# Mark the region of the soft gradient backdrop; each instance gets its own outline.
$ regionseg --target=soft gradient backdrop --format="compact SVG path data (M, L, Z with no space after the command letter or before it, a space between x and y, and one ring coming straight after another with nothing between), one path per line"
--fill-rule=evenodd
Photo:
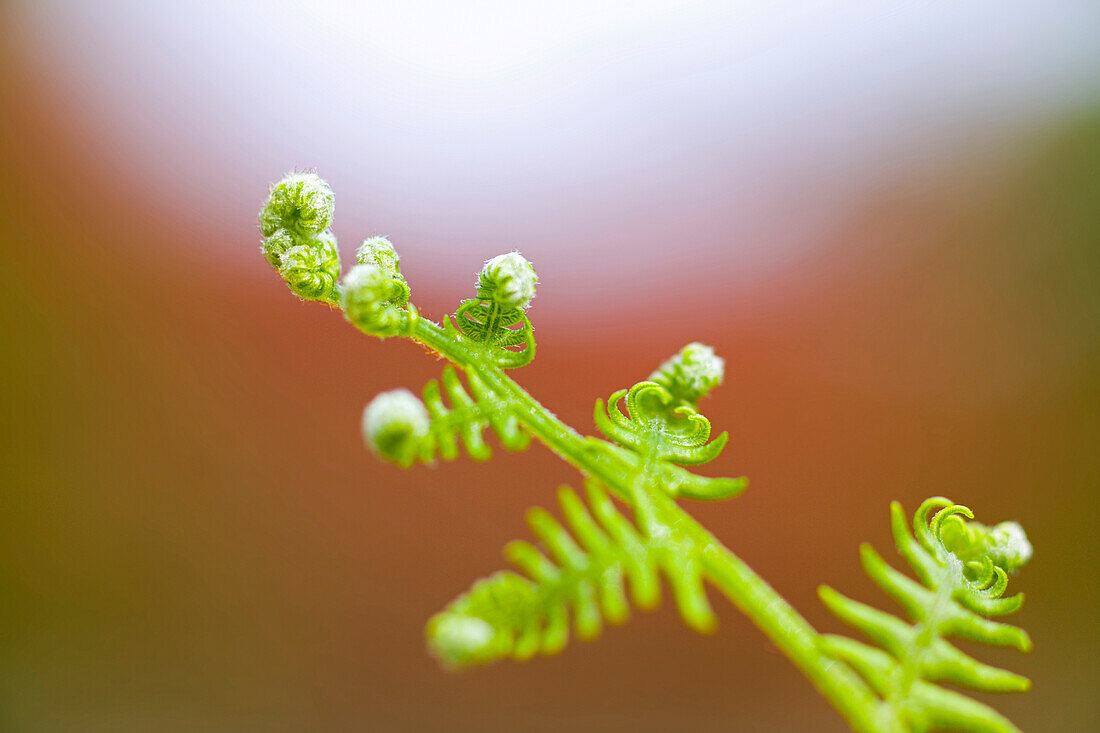
M577 477L544 450L406 471L380 464L360 446L358 415L373 393L401 385L417 388L441 368L410 343L366 339L325 308L295 301L259 256L255 214L269 184L294 167L315 167L337 190L336 232L346 259L365 235L383 233L396 243L420 309L438 319L468 294L483 259L517 247L537 264L542 281L533 311L540 357L515 376L553 411L589 431L592 400L634 382L689 339L712 343L728 361L727 381L704 409L734 439L712 471L751 477L750 490L730 503L697 506L699 517L822 629L839 630L814 596L822 581L889 607L858 569L860 540L889 551L888 503L947 493L988 520L1021 519L1037 553L1015 584L1029 596L1018 618L1036 641L1032 655L982 650L981 656L1032 676L1034 691L993 701L1026 731L1097 730L1100 440L1100 7L1095 2L843 3L113 3L61 1L0 6L0 238L4 256L0 550L0 729L7 731L845 731L845 725L749 622L721 603L722 629L710 639L688 633L668 606L551 658L448 676L423 652L422 623L477 577L501 567L500 546L526 533L522 513Z

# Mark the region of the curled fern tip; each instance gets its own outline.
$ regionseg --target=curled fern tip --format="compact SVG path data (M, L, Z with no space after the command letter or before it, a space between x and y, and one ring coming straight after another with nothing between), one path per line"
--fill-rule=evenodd
M399 335L408 324L410 313L404 308L408 303L410 291L402 276L375 264L358 264L353 267L344 278L341 291L341 306L350 322L365 333L381 337Z
M362 244L357 251L356 260L357 264L373 264L395 275L400 275L400 258L393 244L387 238L380 236L375 236L364 240Z
M329 300L333 295L340 272L340 262L334 237L326 233L315 237L304 238L304 243L290 248L283 253L280 263L279 272L291 290L301 298L312 300Z
M482 619L455 613L440 613L428 624L427 637L429 650L446 669L460 669L482 662L493 642L495 633L492 627Z
M331 227L334 210L334 193L326 182L314 173L291 173L274 185L260 214L260 229L265 236L270 236L280 229L285 229L298 234L317 234Z
M492 300L504 308L526 308L535 295L537 276L533 266L529 261L517 252L512 252L497 256L487 261L478 278L477 289L477 298L484 300Z
M678 400L691 404L696 403L713 389L721 384L724 378L724 360L715 355L713 348L697 342L686 344L679 352L664 363L650 376L650 380L656 382L666 389Z
M262 251L266 260L281 276L292 292L304 299L334 302L337 294L336 284L340 277L341 265L335 237L327 230L332 221L334 199L332 191L324 181L314 174L293 173L286 176L272 188L259 216L260 229L265 238L262 245Z
M362 429L364 441L369 448L384 459L406 466L412 464L421 441L429 434L430 419L424 404L409 390L401 388L377 395L365 409L362 420Z
M1001 597L1008 584L1005 566L1018 567L1031 548L1017 523L1003 523L992 529L973 521L972 511L941 496L924 501L913 517L912 534L900 503L891 505L891 523L897 549L918 576L920 583L890 566L870 545L861 546L861 560L870 578L905 609L909 622L843 595L825 585L818 590L821 600L842 620L861 631L874 645L832 634L819 637L818 645L825 653L852 666L882 702L879 708L884 730L917 731L944 728L992 733L1018 733L1018 728L991 707L940 685L942 681L986 692L1024 692L1031 686L1025 677L983 663L961 651L948 640L951 636L1028 651L1032 643L1024 630L989 618L1015 612L1023 597Z

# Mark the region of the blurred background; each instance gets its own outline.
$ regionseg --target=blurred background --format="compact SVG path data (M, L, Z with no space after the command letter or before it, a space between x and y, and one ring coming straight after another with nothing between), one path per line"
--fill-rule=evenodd
M533 309L540 356L516 378L557 414L588 432L593 399L636 381L688 340L706 341L727 359L727 382L703 407L732 443L710 473L750 476L750 490L728 503L692 507L700 518L823 630L841 630L815 598L819 582L892 609L859 570L858 542L889 550L888 505L946 493L988 521L1021 519L1037 553L1015 584L1029 599L1016 619L1036 641L1031 655L982 649L980 657L1031 676L1033 692L991 701L1026 731L1098 730L1097 490L1100 485L1100 5L1094 2L844 3L159 3L5 2L0 11L0 215L4 258L0 550L0 731L845 731L846 726L751 624L719 600L722 628L708 639L685 630L668 604L554 658L445 675L423 650L422 623L476 578L502 567L502 544L527 534L522 513L577 477L544 449L404 471L377 462L359 443L359 411L376 392L437 377L441 365L409 343L365 338L324 307L297 302L261 258L255 216L270 184L291 168L315 168L337 191L335 230L346 260L366 235L387 234L398 247L418 307L437 320L469 294L482 260L517 247L536 264L542 281Z

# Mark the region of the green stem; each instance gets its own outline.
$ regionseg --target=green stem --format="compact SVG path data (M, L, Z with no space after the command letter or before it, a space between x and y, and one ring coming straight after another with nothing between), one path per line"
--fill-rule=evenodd
M939 629L945 618L945 612L951 602L954 583L950 573L941 572L936 582L936 591L932 602L919 624L920 631L911 645L906 645L899 656L901 661L901 673L893 678L891 691L885 696L888 703L896 709L901 709L911 693L913 684L920 679L920 669L923 655L939 636Z
M806 676L817 689L848 721L855 731L873 733L885 731L875 714L882 703L848 665L824 655L817 646L818 633L789 603L743 561L700 526L694 525L691 529L710 539L712 543L704 554L704 560L709 576L715 584Z
M673 515L678 525L687 529L705 550L704 559L710 579L810 680L826 699L861 733L875 733L882 730L874 715L881 702L850 667L823 654L817 646L818 633L775 589L669 498L660 510ZM605 455L598 456L587 448L585 437L551 413L498 367L484 364L461 344L454 342L437 324L420 319L411 336L461 367L474 370L491 388L508 401L527 429L553 452L586 475L596 478L625 500L634 504L631 487L622 485L622 477L630 474L630 465Z
M473 355L470 351L449 337L447 333L440 326L429 320L421 317L416 319L408 336L436 352L461 368L467 368L474 363Z

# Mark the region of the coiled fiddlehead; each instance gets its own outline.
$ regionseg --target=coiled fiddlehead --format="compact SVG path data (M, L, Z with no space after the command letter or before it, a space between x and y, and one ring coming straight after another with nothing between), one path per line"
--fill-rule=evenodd
M607 454L630 466L632 471L645 473L651 478L651 485L670 495L705 500L728 499L747 488L747 479L699 476L674 464L698 465L711 461L719 455L728 441L728 434L724 432L710 443L711 423L691 405L675 398L665 386L654 381L646 381L611 394L606 405L600 398L595 403L594 420L599 430L615 444L589 438L589 449L598 454ZM625 398L627 412L625 416L619 406ZM674 356L666 365L677 360Z
M515 251L494 258L486 262L478 277L476 297L462 302L455 314L457 329L469 340L484 347L495 365L503 369L520 367L530 363L535 354L533 327L525 311L534 295L537 278L532 264Z
M466 373L474 398L467 392L453 367L447 366L442 370L441 381L432 380L423 388L422 402L405 389L399 402L393 397L396 391L379 394L365 409L363 424L365 442L380 456L406 467L416 462L431 463L438 457L450 461L459 455L459 443L474 460L485 461L491 457L492 451L482 436L486 427L491 427L503 447L512 451L525 450L530 442L530 435L522 429L516 416L507 404L473 371ZM443 400L444 392L450 403L449 408Z
M650 375L649 380L661 384L678 400L693 406L713 389L722 383L724 376L724 360L716 356L713 348L698 342L693 342L686 345L675 355L669 359Z
M709 462L718 456L728 441L728 433L724 432L710 443L711 423L693 408L683 404L677 405L671 393L656 382L646 381L636 384L628 390L619 390L611 395L605 408L602 400L597 399L594 414L595 422L602 433L619 444L649 455L656 461L669 461L681 464L701 464ZM622 414L619 405L625 396L627 415Z
M341 266L335 237L328 229L331 224L334 210L334 194L328 185L314 173L290 173L273 186L259 216L261 233L265 236L262 249L266 260L277 270L292 292L304 299L325 301L333 305L338 297L337 282L340 278Z
M1008 582L1006 570L1016 570L1030 558L1031 548L1018 524L1008 522L992 529L965 520L974 518L970 510L939 496L925 501L917 511L913 523L916 539L910 534L902 508L896 501L891 507L892 530L899 553L909 562L921 582L915 581L891 567L869 544L861 546L862 565L873 581L905 608L914 625L823 586L818 593L832 612L882 646L883 650L842 636L826 635L820 638L821 649L855 668L882 700L882 730L924 731L942 727L992 733L1004 733L1018 729L993 709L962 694L939 687L936 682L946 681L989 692L1020 692L1029 689L1029 680L1016 674L978 662L949 643L944 637L954 635L980 642L1029 650L1032 643L1024 630L986 618L1014 612L1022 604L1023 594L1001 598Z
M418 316L416 309L409 303L410 289L399 268L400 259L391 243L383 237L374 237L364 241L357 252L356 259L357 263L344 278L340 302L348 320L365 333L381 337L405 335L415 327Z
M658 533L644 533L618 511L609 495L593 480L585 483L588 506L567 486L558 491L565 526L543 509L533 509L527 520L543 549L519 540L505 547L505 556L521 570L522 575L506 570L479 581L428 622L427 636L430 649L447 666L458 667L483 664L507 657L524 660L538 653L550 655L560 652L568 642L570 617L577 636L585 641L599 636L604 621L620 625L630 617L624 581L629 585L631 599L638 608L653 609L660 601L660 574L668 580L680 614L688 625L703 632L713 628L716 621L704 591L700 549L695 540L674 525L664 525Z
M644 473L650 477L649 485L669 495L705 500L718 500L732 497L747 488L747 478L709 477L699 476L674 464L697 465L709 462L718 456L730 437L724 432L710 443L711 423L696 409L696 403L723 381L724 363L709 346L694 342L688 344L663 364L645 381L611 395L606 403L597 398L593 418L600 431L615 444L589 438L589 449L597 454L607 454L630 466L632 472ZM624 397L627 411L625 416L619 406Z

